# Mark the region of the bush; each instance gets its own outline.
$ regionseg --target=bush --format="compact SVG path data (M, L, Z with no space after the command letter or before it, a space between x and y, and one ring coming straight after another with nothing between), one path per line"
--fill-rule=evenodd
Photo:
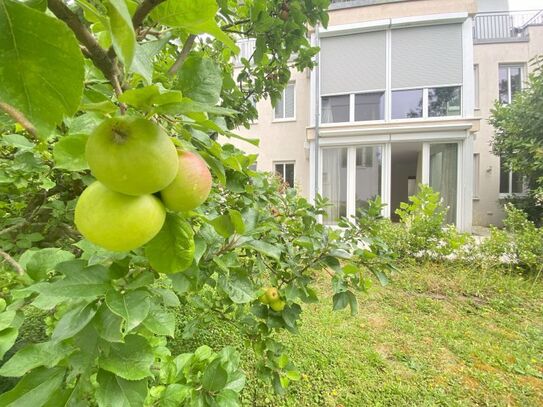
M542 269L543 257L543 229L536 226L533 222L528 219L528 215L524 212L511 204L505 204L506 217L504 221L504 229L499 229L493 226L491 229L490 237L483 241L479 247L480 258L484 267L504 266L511 268L540 273Z
M454 225L445 225L445 220L447 209L443 206L439 193L435 191L429 186L420 183L417 195L409 197L409 203L402 203L396 211L400 218L400 226L399 230L389 232L392 245L401 256L414 257L419 259L440 258L452 255L465 246L470 240L470 235L458 232Z

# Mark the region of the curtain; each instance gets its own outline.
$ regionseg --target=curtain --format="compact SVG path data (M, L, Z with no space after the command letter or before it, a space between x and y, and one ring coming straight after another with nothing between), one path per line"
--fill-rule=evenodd
M454 224L456 221L457 195L458 144L454 143L448 143L446 144L433 144L430 148L430 185L434 190L439 192L444 205L448 208L446 219L446 224Z

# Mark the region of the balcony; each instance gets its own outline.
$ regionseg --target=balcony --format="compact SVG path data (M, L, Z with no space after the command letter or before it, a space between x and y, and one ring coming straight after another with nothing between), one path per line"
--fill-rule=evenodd
M538 10L534 11L519 12L479 13L474 17L473 32L474 44L509 42L521 42L529 40L528 31L528 27L536 25L543 25L543 10Z

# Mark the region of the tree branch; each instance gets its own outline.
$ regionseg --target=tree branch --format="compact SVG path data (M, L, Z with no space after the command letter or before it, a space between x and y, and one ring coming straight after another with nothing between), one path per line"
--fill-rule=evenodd
M24 116L24 114L14 107L4 102L0 102L0 110L4 111L8 115L14 120L20 124L30 135L33 139L37 139L37 133L36 129L32 123Z
M172 65L168 71L168 75L173 75L181 68L189 53L195 41L196 35L190 34L184 44L182 49L177 59L173 65Z
M118 77L118 70L114 61L107 55L107 51L101 47L93 35L89 31L74 12L61 0L48 0L48 7L55 16L66 23L74 33L76 37L86 50L85 55L90 57L96 67L102 71L104 75L111 83L118 96L122 91Z
M0 250L0 256L4 258L17 272L20 275L24 275L25 273L24 269L22 267L17 261L6 252L2 250Z
M136 10L132 18L132 22L135 30L142 24L147 15L157 6L166 0L144 0L139 6Z

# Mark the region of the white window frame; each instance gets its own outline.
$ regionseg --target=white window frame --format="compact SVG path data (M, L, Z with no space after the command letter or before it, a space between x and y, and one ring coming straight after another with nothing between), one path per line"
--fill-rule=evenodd
M319 115L320 125L326 127L331 127L344 124L369 124L386 123L386 101L387 93L385 89L377 89L375 90L354 91L352 92L346 93L324 94L320 96L319 105L320 113ZM355 120L355 99L357 95L366 94L371 94L374 93L383 93L383 97L385 98L383 112L383 119L372 120L358 121ZM335 96L349 96L349 121L343 122L336 122L326 123L322 122L322 98L333 97Z
M501 103L499 92L499 73L502 68L507 69L508 99L507 104L509 104L512 102L513 96L511 92L511 68L520 68L521 87L520 90L524 90L524 74L525 64L521 63L505 63L498 65L498 99Z
M479 64L474 64L473 66L474 82L474 109L476 110L480 110L480 90L479 85L480 87L479 68Z
M392 89L390 93L390 122L392 123L410 121L408 122L427 120L451 120L461 118L463 110L463 100L464 86L461 84L458 83L454 84L448 84L435 86L396 88ZM459 87L461 93L459 115L449 116L441 116L429 117L429 89L445 88L447 87ZM422 116L415 118L408 118L392 119L392 94L396 91L406 91L409 90L422 90L423 103L422 108Z
M514 171L508 171L508 192L502 193L504 192L499 192L499 199L505 199L509 197L518 197L525 196L528 191L528 186L526 181L526 177L523 177L523 182L522 192L512 192L513 186L513 177ZM500 157L500 162L499 173L500 175L499 180L501 180L501 175L502 161ZM501 188L500 182L498 185L498 192Z
M282 165L283 167L283 175L284 174L286 174L286 165L292 164L293 166L293 185L288 185L292 188L294 188L296 183L296 162L293 160L289 161L274 161L273 164L273 173L277 175L279 173L275 170L277 165ZM285 183L286 181L284 175L283 176L282 178Z
M290 81L287 85L284 90L283 88L281 99L278 103L282 103L283 107L284 114L286 111L285 107L286 103L286 90L288 86L293 86L293 107L294 105L293 117L278 118L275 116L276 112L276 108L272 106L273 114L273 118L272 122L276 123L277 122L291 122L296 121L296 115L297 111L296 106L297 101L296 94L296 85L295 81Z

